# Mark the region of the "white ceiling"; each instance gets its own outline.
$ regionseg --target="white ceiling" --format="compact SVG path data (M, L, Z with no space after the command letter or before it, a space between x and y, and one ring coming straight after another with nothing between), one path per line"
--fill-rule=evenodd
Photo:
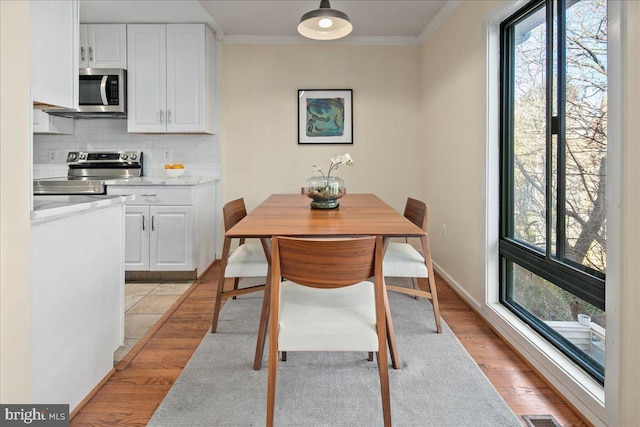
M228 38L241 37L250 37L287 38L298 37L296 27L302 14L318 8L320 0L136 0L132 1L120 0L80 0L80 21L86 23L206 22L216 32ZM448 0L331 0L331 7L346 13L351 19L354 29L349 38L409 38L418 39L440 11L447 8Z

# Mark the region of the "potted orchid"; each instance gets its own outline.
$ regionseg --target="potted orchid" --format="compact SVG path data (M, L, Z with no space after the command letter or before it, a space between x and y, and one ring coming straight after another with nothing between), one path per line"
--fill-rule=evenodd
M338 199L342 197L346 192L343 180L336 176L331 176L331 173L342 165L350 166L354 165L353 160L349 153L340 155L336 155L331 158L330 164L326 174L317 166L313 164L312 173L320 173L321 176L315 176L307 179L304 189L304 194L312 199L311 208L328 209L338 208L339 204Z

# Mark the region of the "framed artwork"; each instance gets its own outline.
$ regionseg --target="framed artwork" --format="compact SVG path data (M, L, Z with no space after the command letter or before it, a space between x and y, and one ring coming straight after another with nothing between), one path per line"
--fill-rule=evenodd
M328 90L300 89L298 93L298 144L353 144L352 89L332 89Z

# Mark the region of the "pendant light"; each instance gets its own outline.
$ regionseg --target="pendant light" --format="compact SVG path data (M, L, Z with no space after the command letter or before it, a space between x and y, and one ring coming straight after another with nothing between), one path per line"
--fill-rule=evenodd
M300 34L305 37L316 40L332 40L344 37L351 33L353 27L348 16L344 13L335 9L331 9L329 0L321 0L319 9L305 13L301 18L297 29Z

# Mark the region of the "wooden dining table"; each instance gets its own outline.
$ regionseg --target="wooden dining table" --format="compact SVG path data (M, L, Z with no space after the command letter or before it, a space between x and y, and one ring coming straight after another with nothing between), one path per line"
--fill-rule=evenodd
M340 199L340 207L333 209L314 209L310 207L310 199L303 194L273 194L224 234L229 238L261 238L270 266L270 237L275 236L306 237L317 237L382 236L386 246L391 237L415 237L421 239L423 245L428 244L425 231L410 221L373 194L348 194ZM259 371L262 361L269 314L270 270L269 268L263 303L253 368ZM388 340L392 364L395 369L399 369L400 363L388 301L385 294ZM416 296L427 296L428 292L406 288L392 289ZM429 275L433 274L430 261L427 263Z

